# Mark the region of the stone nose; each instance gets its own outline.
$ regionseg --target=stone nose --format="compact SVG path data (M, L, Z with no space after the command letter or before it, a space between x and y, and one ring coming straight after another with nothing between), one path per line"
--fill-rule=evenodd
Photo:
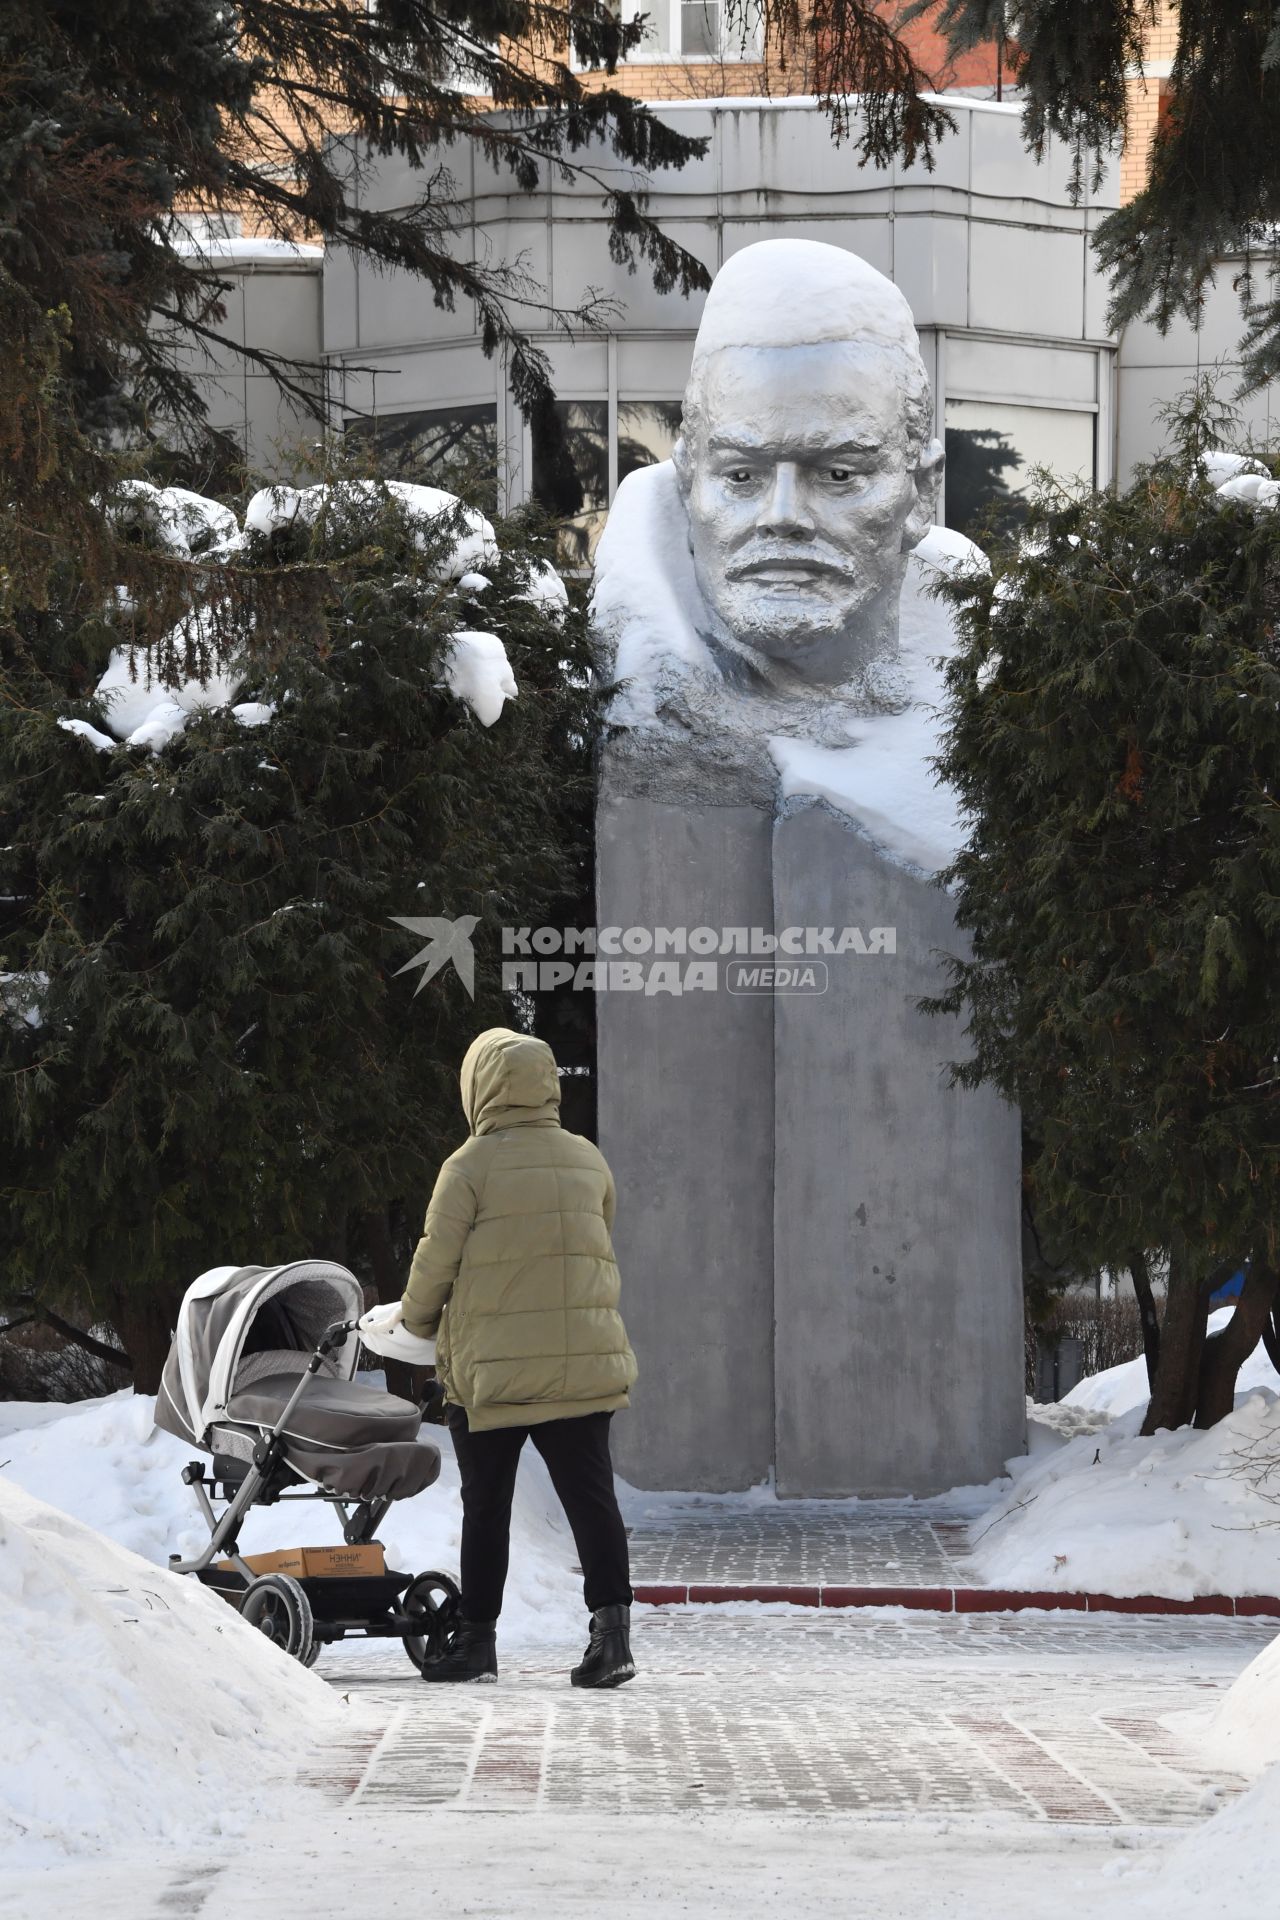
M790 462L780 462L775 468L757 520L757 526L762 530L785 534L809 535L814 531L814 524L806 506L798 465Z

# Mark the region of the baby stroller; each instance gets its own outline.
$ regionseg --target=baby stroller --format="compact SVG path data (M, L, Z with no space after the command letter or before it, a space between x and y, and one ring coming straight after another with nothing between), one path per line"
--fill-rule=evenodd
M184 1297L157 1401L155 1424L212 1456L212 1466L195 1459L182 1472L210 1529L210 1544L193 1558L169 1557L172 1571L196 1576L236 1605L242 1616L304 1665L312 1665L324 1644L351 1636L400 1639L415 1666L447 1648L459 1597L454 1582L441 1572L355 1571L308 1577L253 1570L238 1552L239 1533L249 1508L300 1499L322 1500L337 1508L348 1547L376 1546L375 1535L392 1503L419 1494L439 1477L440 1449L418 1437L427 1404L421 1407L356 1381L362 1286L345 1267L307 1259L278 1266L217 1267L197 1278Z

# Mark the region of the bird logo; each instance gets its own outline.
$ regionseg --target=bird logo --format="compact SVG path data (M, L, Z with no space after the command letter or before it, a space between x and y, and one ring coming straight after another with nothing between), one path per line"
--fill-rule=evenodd
M474 975L475 959L471 936L478 922L478 915L464 915L452 920L441 917L392 917L393 923L427 939L427 944L400 968L396 970L396 977L417 967L422 967L422 976L415 990L415 995L451 961L468 995L474 999Z

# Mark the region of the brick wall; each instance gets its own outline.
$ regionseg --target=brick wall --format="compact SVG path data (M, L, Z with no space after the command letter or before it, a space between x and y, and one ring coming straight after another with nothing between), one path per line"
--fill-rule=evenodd
M1120 171L1121 201L1130 201L1145 185L1152 144L1159 120L1162 91L1167 94L1159 72L1132 77L1127 88L1127 113L1126 136ZM1170 0L1162 0L1157 19L1148 34L1146 56L1149 66L1158 68L1171 62L1176 51L1178 18L1176 5Z

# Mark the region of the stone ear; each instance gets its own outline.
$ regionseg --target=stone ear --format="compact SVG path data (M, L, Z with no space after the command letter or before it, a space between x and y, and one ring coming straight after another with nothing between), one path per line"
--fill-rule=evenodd
M692 476L690 456L684 435L682 432L676 441L671 457L681 494L688 497Z
M917 463L914 476L916 499L903 529L902 546L904 551L910 550L922 539L934 521L937 503L945 462L943 447L934 437L924 446Z

